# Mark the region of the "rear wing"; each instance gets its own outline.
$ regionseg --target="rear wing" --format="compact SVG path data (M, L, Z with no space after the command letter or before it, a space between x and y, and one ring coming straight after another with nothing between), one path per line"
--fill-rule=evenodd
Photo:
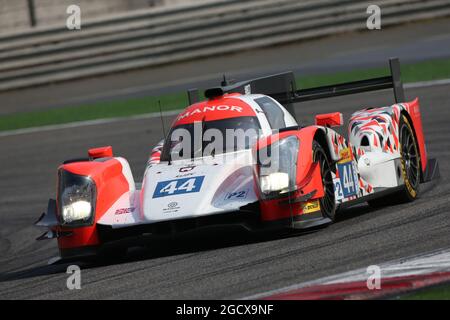
M295 117L293 105L295 103L358 93L388 89L393 89L394 97L397 104L405 101L405 96L403 87L400 76L400 63L398 58L390 58L389 63L390 75L381 77L364 80L306 89L297 90L296 85L296 81L293 72L286 72L239 82L231 85L224 79L221 86L210 88L205 91L205 97L210 98L228 93L257 94L262 94L270 96L286 107L289 112ZM190 89L188 92L189 105L199 101L199 96L198 89Z

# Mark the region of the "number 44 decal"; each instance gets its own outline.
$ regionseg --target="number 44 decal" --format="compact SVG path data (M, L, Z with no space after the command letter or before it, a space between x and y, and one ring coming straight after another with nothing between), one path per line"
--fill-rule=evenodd
M188 193L199 192L205 176L197 176L199 177L194 177L178 179L158 182L153 195L153 198L163 197L168 196Z
M342 164L338 164L337 166L339 174L339 179L335 179L335 186L336 194L338 199L346 198L357 194L358 186L358 178L353 166L352 162Z
M159 191L162 193L174 194L177 191L182 191L191 192L195 187L195 183L196 181L193 177L185 182L178 186L178 181L173 181L168 184Z

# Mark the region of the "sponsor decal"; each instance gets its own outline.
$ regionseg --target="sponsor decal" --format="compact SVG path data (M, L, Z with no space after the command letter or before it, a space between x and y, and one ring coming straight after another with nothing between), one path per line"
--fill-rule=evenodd
M171 202L168 204L168 208L174 208L178 206L178 203L176 202Z
M169 204L168 202L167 208L164 208L163 211L165 213L174 213L179 211L180 207L178 204L178 202L170 202Z
M184 118L192 116L196 114L206 113L210 112L219 111L229 111L238 113L242 113L243 111L242 107L229 105L219 105L215 106L206 106L187 111L187 112L181 114L177 117L177 121L184 119Z
M406 165L404 159L401 159L402 167L402 172L404 180L404 182L408 190L408 191L412 197L414 197L416 196L416 192L412 186L409 180L408 175L406 171Z
M179 170L179 172L183 173L191 171L196 167L195 165L191 165L189 166L181 167Z
M135 208L134 207L130 207L128 208L124 208L118 209L115 211L115 215L119 215L126 214L134 212Z
M245 190L244 190L228 193L226 195L225 200L245 199L247 198L247 195L249 190L247 189Z
M314 200L302 204L302 210L304 214L307 214L319 211L320 209L320 204L319 200Z
M161 197L177 195L189 193L195 193L200 191L204 178L204 176L196 176L198 177L183 178L158 182L154 191L153 198L157 198Z
M337 163L346 163L352 161L352 153L350 148L345 148L341 150L340 149L339 156L339 162Z
M175 178L181 178L185 177L192 176L195 174L193 173L183 173L185 174L180 174L175 176Z

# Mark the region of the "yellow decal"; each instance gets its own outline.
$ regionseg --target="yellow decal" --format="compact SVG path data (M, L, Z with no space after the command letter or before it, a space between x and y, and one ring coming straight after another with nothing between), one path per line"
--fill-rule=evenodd
M340 149L339 156L339 162L337 163L346 163L352 161L352 153L350 148L346 148L341 150Z
M318 200L312 200L314 201L307 202L302 204L302 209L304 214L307 214L315 212L320 210L320 204Z

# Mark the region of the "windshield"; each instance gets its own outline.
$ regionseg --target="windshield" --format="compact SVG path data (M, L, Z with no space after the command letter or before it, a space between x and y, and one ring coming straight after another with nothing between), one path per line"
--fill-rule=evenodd
M162 154L161 161L195 158L223 153L232 152L251 148L260 135L260 127L258 119L252 115L245 117L239 117L210 121L196 122L187 124L183 124L172 128L169 134L169 138L165 140Z

